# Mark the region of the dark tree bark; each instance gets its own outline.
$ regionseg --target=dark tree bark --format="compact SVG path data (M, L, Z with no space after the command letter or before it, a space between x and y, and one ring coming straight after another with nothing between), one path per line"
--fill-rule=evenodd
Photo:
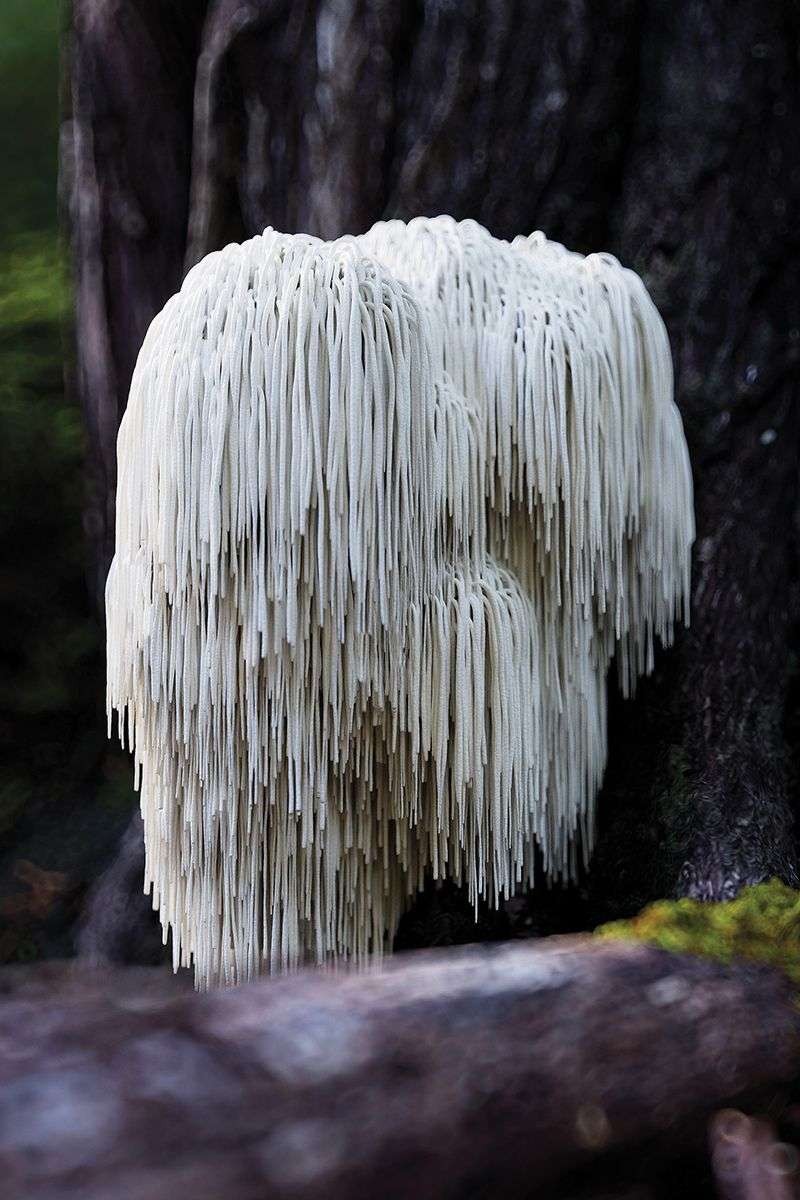
M217 1200L225 1195L241 1200L372 1200L446 1200L457 1197L647 1197L653 1200L711 1194L704 1171L708 1117L722 1106L755 1102L780 1117L788 1083L800 1070L800 1023L789 983L779 974L751 966L728 967L622 944L573 945L566 939L546 950L530 944L397 957L380 971L361 974L311 972L200 997L130 967L118 974L79 969L60 979L58 964L0 974L0 1119L0 1163L6 1200L126 1197L130 1200ZM715 1166L721 1168L718 1122L715 1128Z
M478 219L500 237L538 228L580 250L608 248L643 274L668 324L695 477L698 532L691 626L630 705L614 701L609 771L600 807L600 838L591 873L553 924L583 924L672 892L718 899L774 874L797 883L792 781L785 735L790 658L794 648L800 344L799 227L794 217L800 196L798 41L800 10L794 0L601 0L510 0L410 3L358 0L344 7L329 0L217 0L209 5L147 0L73 0L73 237L79 301L80 385L88 423L93 484L90 526L98 591L112 548L114 437L143 329L188 265L214 246L273 226L330 236L359 231L381 216L442 212ZM512 906L493 931L537 925L542 898ZM440 937L436 920L420 939Z
M144 856L143 825L141 815L137 812L125 831L114 859L108 867L95 881L84 903L76 937L76 951L81 959L94 966L130 963L145 965L160 963L164 957L160 923L154 918L150 897L143 894Z
M679 891L702 898L728 898L744 884L777 874L798 882L783 730L795 596L800 354L800 240L790 214L800 203L800 160L793 126L800 113L800 78L797 55L800 10L796 4L726 4L721 2L651 5L643 33L639 104L612 238L621 255L644 272L670 331L680 406L689 438L696 486L697 541L690 631L678 647L672 701L678 724L672 824L680 864Z
M192 150L192 97L204 4L198 0L99 0L93 3L74 0L72 32L67 45L70 108L63 141L64 173L71 186L70 207L75 282L78 384L89 438L88 471L89 490L85 526L91 559L91 587L101 605L107 572L114 550L114 513L116 474L116 437L138 351L152 316L181 284Z

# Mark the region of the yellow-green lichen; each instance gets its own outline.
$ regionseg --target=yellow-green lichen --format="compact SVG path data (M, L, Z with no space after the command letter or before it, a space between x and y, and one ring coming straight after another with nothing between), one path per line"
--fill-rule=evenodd
M781 969L800 986L800 893L774 879L743 890L736 899L727 902L709 903L686 899L652 903L633 919L617 921L600 927L596 932L599 937L626 939L649 944L677 953L695 954L725 962L740 958L771 965Z

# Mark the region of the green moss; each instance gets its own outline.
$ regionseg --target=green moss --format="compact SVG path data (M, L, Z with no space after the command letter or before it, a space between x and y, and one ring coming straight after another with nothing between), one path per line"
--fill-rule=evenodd
M711 904L688 899L654 902L634 918L601 926L596 932L599 937L626 939L650 944L673 952L695 954L725 962L741 958L780 967L795 983L800 984L800 893L774 880L744 889L735 900Z

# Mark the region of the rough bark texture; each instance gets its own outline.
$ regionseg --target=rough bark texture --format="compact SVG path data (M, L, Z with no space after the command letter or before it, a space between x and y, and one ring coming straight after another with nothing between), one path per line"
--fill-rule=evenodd
M92 558L91 587L101 603L107 570L113 555L117 433L139 347L154 313L181 284L192 148L192 98L203 6L191 0L103 0L91 4L75 0L69 44L70 105L63 143L64 173L72 186L70 202L76 305L78 380L89 439L89 489L85 526Z
M399 3L395 0L217 0L209 5L147 0L73 0L71 163L81 389L88 423L93 490L89 513L98 595L113 545L114 436L143 330L188 265L214 246L273 226L330 236L359 231L381 216L442 212L477 219L506 238L539 227L578 250L608 248L643 274L667 322L695 475L698 531L691 630L660 663L633 705L612 704L611 759L600 811L600 839L589 881L562 904L551 925L582 925L671 892L718 898L773 874L797 883L792 767L785 736L794 632L800 340L797 203L800 198L798 39L800 11L794 0L568 0ZM537 929L556 904L538 895L515 903L487 933ZM444 940L436 904L405 925L405 940Z
M720 1106L757 1099L779 1114L786 1084L800 1068L800 1024L787 981L763 968L723 966L640 947L557 941L549 950L523 945L398 957L381 971L361 975L309 973L197 998L157 972L94 973L86 967L64 977L59 966L7 970L0 982L0 1161L7 1200L78 1199L170 1200L174 1197L303 1200L362 1198L445 1200L450 1197L692 1196L705 1154L707 1119Z
M800 306L797 229L788 217L800 200L800 171L793 126L799 114L798 7L793 4L726 4L722 2L651 6L643 33L639 114L631 142L613 231L620 255L644 272L670 330L681 410L690 438L696 489L698 540L695 558L691 633L681 641L673 684L679 750L673 760L676 790L673 826L681 863L679 890L703 898L721 898L776 871L797 883L782 729L794 597L800 343Z

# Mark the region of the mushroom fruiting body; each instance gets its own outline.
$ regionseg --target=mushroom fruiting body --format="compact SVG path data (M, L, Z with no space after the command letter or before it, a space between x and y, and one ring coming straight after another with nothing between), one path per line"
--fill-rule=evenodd
M107 586L108 704L134 753L145 827L146 877L177 964L193 962L198 986L235 981L312 958L365 957L386 948L409 899L429 876L453 879L496 904L533 877L536 847L549 877L571 877L593 844L595 799L606 760L606 674L615 653L626 692L652 663L654 636L669 643L675 621L687 614L693 524L691 478L664 327L640 279L608 256L575 255L540 235L503 243L472 222L420 218L379 224L365 235L329 242L272 231L207 256L153 321L140 353L118 441L117 548Z

